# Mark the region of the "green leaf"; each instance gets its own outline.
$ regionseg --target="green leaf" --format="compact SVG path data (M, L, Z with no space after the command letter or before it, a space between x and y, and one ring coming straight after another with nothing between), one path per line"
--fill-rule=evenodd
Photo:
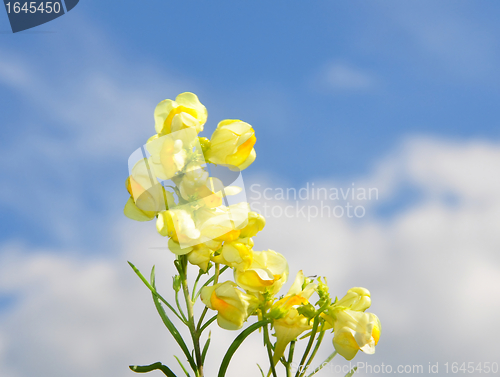
M153 364L145 366L129 366L129 368L133 371L137 373L146 373L155 370L161 370L166 376L171 377L177 377L168 367L159 362Z
M354 367L350 372L345 375L345 377L350 377L356 372L357 368L358 367Z
M128 262L128 263L134 271L148 288L150 289L153 294L157 296L159 300L160 300L166 305L170 308L170 309L182 322L186 324L185 320L181 317L169 303L159 294L158 293L155 288L151 286L151 285L145 278L139 270L130 262ZM152 273L154 276L154 272L153 270ZM153 269L154 271L154 266L153 265Z
M211 338L211 332L210 330L208 337L208 338L203 349L202 354L202 362L204 365L205 358L210 344Z
M250 326L239 334L235 339L229 348L224 357L219 370L218 377L224 377L232 357L237 349L246 338L253 332L259 328L269 323L269 320L262 320L257 322Z
M217 315L215 315L207 321L200 329L199 332L200 334L213 322L217 319Z
M265 375L262 369L258 363L257 364L257 365L261 373L262 377L265 377Z
M177 356L174 355L174 357L177 361L186 375L188 377L190 377L189 373L187 371L182 363Z
M152 296L157 310L163 322L174 338L182 350L195 374L198 369L195 362L190 353L182 337L178 331L173 323L171 322L161 304L158 296L153 293ZM154 271L154 267L151 276L151 285L152 289L156 292Z

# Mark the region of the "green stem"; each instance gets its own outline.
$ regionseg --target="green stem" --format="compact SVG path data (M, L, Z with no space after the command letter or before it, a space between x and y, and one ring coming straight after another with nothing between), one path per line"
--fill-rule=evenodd
M194 316L193 303L190 296L187 278L187 257L184 255L180 257L180 262L181 282L185 299L188 316L188 325L191 335L193 343L196 362L198 368L197 375L199 377L203 377L203 364L200 347L199 336L198 332L196 331L195 324Z
M232 357L238 348L248 336L256 330L263 326L266 327L270 320L261 320L261 321L254 323L244 330L237 336L228 349L223 359L218 373L218 377L225 377L228 367Z
M337 355L337 351L335 351L322 363L310 374L306 377L311 377L318 372L324 367Z
M200 336L202 332L212 323L217 319L217 315L215 315L211 318L200 328L199 332Z
M305 364L308 355L312 346L317 330L319 322L319 317L315 317L309 341L303 355L300 363L296 372L295 377L298 377L304 373L305 373L305 367L304 362Z
M263 325L263 331L264 341L266 345L267 349L268 356L270 363L270 367L273 377L277 377L277 375L274 364L273 360L273 356L271 347L271 343L269 337L268 328L267 323L264 327Z
M195 300L194 301L198 298L201 293L201 291L204 287L209 285L215 279L215 275L214 275L204 283L202 287L200 288L195 296ZM220 268L219 275L218 273L219 276L230 267L228 266L224 266L221 270Z
M179 310L180 315L181 315L184 320L183 322L187 324L188 321L185 315L179 302L178 295L178 291L176 291L175 294L175 298L176 304Z
M324 327L324 323L323 321L320 331L320 333L317 339L315 347L304 368L303 371L300 376L304 376L308 368L315 356L321 344L325 333L323 329Z
M132 263L128 261L128 263L141 280L150 290L154 296L158 298L161 301L178 317L180 321L186 324L187 324L184 317L183 319L177 312L156 290L144 277L138 269Z
M218 282L218 280L220 272L220 265L219 263L215 263L215 269L214 280L214 284L212 285L216 285Z
M206 305L202 313L198 322L197 329L198 333L202 325L203 321L204 318L208 310L208 308Z
M202 270L200 269L197 277L195 281L193 286L192 297L192 301L195 302L195 297L194 297L196 290L197 285L202 275L204 274Z
M286 367L286 377L290 377L292 376L292 372L291 368L292 364L294 351L295 345L295 341L293 341L290 343L289 350L289 354Z

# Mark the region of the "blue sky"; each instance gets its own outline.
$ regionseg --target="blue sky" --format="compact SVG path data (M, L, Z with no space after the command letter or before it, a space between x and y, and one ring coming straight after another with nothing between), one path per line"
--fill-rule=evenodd
M0 10L0 122L3 132L0 142L0 226L0 365L17 377L34 375L28 367L20 368L7 360L15 360L31 337L16 338L14 330L23 328L17 317L31 322L33 334L45 334L29 315L34 307L47 318L58 317L57 304L67 296L55 296L45 282L67 274L47 267L47 261L74 274L76 291L85 296L95 291L87 276L102 277L100 266L112 271L108 290L127 300L127 294L146 294L128 287L129 272L121 276L118 267L130 255L139 260L147 257L129 250L133 246L164 242L153 231L154 225L130 223L121 214L128 195L124 188L128 156L154 133L153 110L159 101L192 90L207 107L209 116L204 135L208 137L221 119L240 118L255 126L257 161L246 171L245 180L266 186L301 187L310 181L332 186L369 185L380 187L381 202L367 204L367 218L358 223L332 219L310 223L297 219L270 219L264 247L289 252L297 270L301 247L322 257L333 247L336 253L318 268L336 284L347 289L354 284L364 284L380 291L378 310L388 318L387 345L377 360L429 361L467 353L474 360L493 361L468 348L444 347L430 316L424 316L433 346L424 351L425 339L401 349L402 336L420 308L410 300L398 308L398 300L409 291L434 309L441 321L461 310L456 320L467 321L474 314L461 309L464 299L485 307L484 318L490 318L499 308L487 298L500 297L498 246L500 206L500 134L498 104L500 100L499 2L455 1L199 1L173 2L162 0L108 2L83 0L70 13L49 23L21 33L11 34L6 14ZM37 276L21 281L19 291L11 287L9 271L23 268ZM30 345L34 359L54 355L66 345L60 347ZM51 307L30 299L33 286ZM69 357L62 375L81 361ZM443 332L456 341L452 320ZM46 327L52 331L67 331L76 320L68 319L66 328ZM445 272L437 268L451 259L455 267ZM122 338L110 336L109 348L122 343ZM468 331L471 341L490 343ZM98 302L96 306L107 314L114 310ZM123 318L123 327L142 316ZM450 293L450 307L439 300ZM344 272L337 269L338 261L347 264ZM115 288L123 283L130 292ZM132 342L142 337L130 334ZM417 330L406 330L418 338ZM102 319L103 330L110 324Z
M1 143L6 145L29 134L70 145L79 135L74 126L54 114L45 101L79 97L82 83L91 75L146 93L151 100L141 111L134 135L118 155L111 157L106 168L79 160L79 169L91 169L104 177L98 191L110 194L125 175L124 157L152 133L151 113L155 103L187 90L196 91L209 110L208 135L218 121L227 118L242 118L257 128L259 157L253 167L253 173L277 174L294 187L323 176L347 179L370 172L377 160L386 156L405 138L420 135L443 137L457 140L480 139L498 140L497 111L499 74L497 68L500 58L497 40L499 28L496 22L500 6L493 2L479 4L469 1L415 2L380 1L376 2L287 1L259 2L189 2L173 4L160 0L143 3L122 0L119 7L112 3L82 1L74 11L50 23L16 35L9 35L6 14L0 15L2 53L11 68L28 72L41 86L39 95L46 98L28 98L18 82L3 87L0 96L3 104L1 117L4 133ZM2 212L10 234L44 240L44 234L21 234L21 223L28 221L23 214ZM87 210L97 214L104 205L95 195L90 199L85 191ZM75 180L51 186L52 191L64 190L66 186L78 192L84 183ZM107 129L98 118L90 120L96 129ZM42 170L51 171L43 159L38 159ZM119 133L112 136L117 141L124 136Z
M189 2L176 4L161 0L140 4L136 1L121 1L118 9L113 5L82 0L75 12L31 31L56 31L52 34L2 35L2 46L31 56L38 69L50 78L70 81L76 70L89 69L89 59L96 66L111 66L117 62L107 60L106 48L112 48L120 62L132 66L153 66L155 70L188 79L204 89L199 93L208 107L215 102L219 107L210 113L212 125L221 118L242 116L260 129L261 158L254 169L265 169L264 161L271 158L282 173L293 178L295 184L320 174L345 175L368 171L372 160L382 155L408 134L444 135L456 138L486 137L498 138L495 107L499 95L497 66L500 58L496 38L499 31L496 23L499 6L494 2L477 3L468 1L416 2L380 1L376 2L286 1L260 2ZM319 84L334 67L347 69L353 82ZM88 40L86 33L96 34L108 42L108 47L96 46L91 57L79 41ZM167 95L153 92L150 83L140 82L140 86L162 98ZM4 29L8 30L6 16L2 14ZM318 135L304 140L296 135ZM69 82L63 90L74 89ZM323 158L327 149L332 158Z

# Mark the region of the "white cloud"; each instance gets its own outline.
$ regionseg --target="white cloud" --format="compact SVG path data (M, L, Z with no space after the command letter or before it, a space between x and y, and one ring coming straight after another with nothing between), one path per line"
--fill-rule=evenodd
M191 88L197 87L188 80L170 75L168 69L154 68L145 63L135 65L125 62L103 33L96 33L94 26L77 17L71 33L60 35L56 45L47 40L40 43L46 49L35 62L32 58L33 51L1 49L0 80L9 96L18 97L16 109L6 108L1 117L6 135L0 153L0 174L3 180L0 190L0 204L12 214L16 221L22 221L26 227L33 227L57 242L73 246L85 244L89 233L97 233L101 227L95 222L82 222L81 218L96 217L96 211L102 215L98 220L105 221L105 206L115 206L117 196L112 194L118 184L122 189L127 167L127 158L140 144L139 140L146 141L154 132L153 110L157 102ZM74 59L75 50L80 58ZM45 221L35 221L42 216ZM120 173L119 184L116 178Z
M309 275L326 275L333 294L342 295L352 286L364 286L372 290L373 310L381 319L384 330L375 356L362 355L356 360L374 364L423 364L426 369L429 362L496 361L496 339L500 334L495 324L500 305L500 263L498 252L500 245L500 193L495 186L500 157L500 145L484 142L459 143L420 139L406 144L369 177L363 177L373 186L390 174L419 187L424 194L421 202L395 212L391 217L383 219L372 216L356 222L338 219L269 218L265 230L256 237L256 249L272 248L288 256L292 277L299 268ZM0 267L0 294L16 294L17 300L0 318L0 367L6 377L20 377L36 375L67 376L125 376L127 364L163 361L176 368L172 353L180 354L156 315L148 292L124 262L132 259L146 274L153 263L158 266L159 284L168 292L172 270L170 253L148 248L164 245L164 239L154 233L153 224L123 223L119 222L111 236L119 253L100 257L90 257L60 250L30 251L19 245L4 245ZM255 356L265 365L265 357L259 336L255 335L248 346L238 351L230 375L251 376L256 375ZM214 375L225 347L236 334L214 328L207 375ZM451 206L439 193L444 190L455 193L459 200ZM317 360L332 350L329 335ZM394 194L398 190L396 181L386 191ZM279 207L290 203L275 202ZM328 370L319 375L332 375Z
M324 66L314 80L313 86L326 90L332 90L344 92L364 92L373 88L377 84L377 80L372 73L360 69L344 62L334 61Z

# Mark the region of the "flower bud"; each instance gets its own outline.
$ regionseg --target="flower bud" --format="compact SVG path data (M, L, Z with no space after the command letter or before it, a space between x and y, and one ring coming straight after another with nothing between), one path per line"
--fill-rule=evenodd
M339 306L358 311L364 311L370 307L371 303L370 293L367 289L359 287L355 287L348 290L347 294L340 300L334 306Z
M263 229L266 223L265 218L257 212L252 211L248 213L248 223L241 231L240 237L244 238L249 237L254 237L257 233Z
M194 128L198 134L202 130L207 118L207 111L204 105L201 104L197 96L192 93L187 92L178 95L175 101L168 99L163 101L158 104L154 112L155 124L155 128L158 134L164 135L186 128Z
M181 280L179 275L175 275L174 277L173 275L173 288L175 292L179 292L181 285Z
M212 135L210 148L207 152L206 156L209 161L216 164L229 165L234 166L241 170L245 169L255 160L256 156L255 150L253 147L256 141L254 129L249 124L238 120L224 120L218 124L217 128Z

